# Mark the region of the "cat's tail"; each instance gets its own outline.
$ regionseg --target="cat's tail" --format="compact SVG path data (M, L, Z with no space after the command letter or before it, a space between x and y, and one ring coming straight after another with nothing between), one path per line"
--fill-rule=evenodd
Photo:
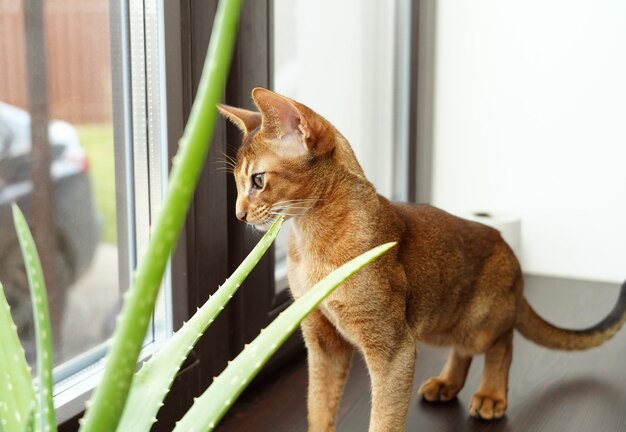
M552 349L569 350L582 350L598 346L612 337L617 333L626 321L626 281L621 288L618 300L613 309L602 321L591 327L580 330L570 330L557 327L544 320L534 311L524 297L521 302L516 329L526 338L538 344Z

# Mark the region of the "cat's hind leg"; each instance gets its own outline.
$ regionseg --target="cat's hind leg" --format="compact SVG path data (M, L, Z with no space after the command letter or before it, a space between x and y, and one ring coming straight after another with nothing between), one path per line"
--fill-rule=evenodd
M469 409L471 416L488 420L502 417L507 407L508 379L512 356L512 338L513 332L511 330L499 337L485 352L485 364L479 387L472 397Z
M429 379L422 383L418 391L419 395L429 402L444 401L449 401L455 398L459 391L463 388L472 359L472 356L462 354L453 348L450 353L442 371L438 376Z

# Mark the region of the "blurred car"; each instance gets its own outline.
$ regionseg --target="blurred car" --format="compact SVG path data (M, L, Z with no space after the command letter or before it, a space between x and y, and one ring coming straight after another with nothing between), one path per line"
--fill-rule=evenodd
M51 309L58 311L60 316L52 317L53 327L59 327L69 287L86 271L94 255L100 237L101 221L95 209L89 172L89 164L75 128L67 122L52 120L48 126L49 142L52 148L50 173L52 182L54 219L49 228L55 230L58 249L56 254L58 285L57 294L49 299ZM30 114L16 107L0 102L0 280L4 287L20 337L25 341L32 339L33 330L31 305L25 271L12 219L11 204L16 202L28 219L33 198L32 165L30 161L31 142L30 135Z

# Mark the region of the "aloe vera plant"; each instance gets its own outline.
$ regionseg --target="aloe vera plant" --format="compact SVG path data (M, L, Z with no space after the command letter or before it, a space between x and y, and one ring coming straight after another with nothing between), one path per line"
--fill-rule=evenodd
M273 242L282 226L283 217L277 219L272 226L246 258L226 281L176 334L149 361L145 363L136 375L119 427L123 431L136 431L149 430L177 372L195 343L224 307Z
M175 427L174 432L202 431L212 431L216 425L241 393L262 367L296 328L299 324L322 300L347 279L368 263L385 253L397 243L393 242L381 245L355 258L332 272L284 311L250 344L236 357L204 393L197 399L192 407Z
M302 320L309 313L332 291L366 264L389 250L396 243L388 243L373 249L355 258L334 271L283 312L249 345L239 355L212 384L177 425L175 431L212 430L232 404L260 369ZM126 431L149 431L176 374L194 344L218 314L273 242L281 227L283 219L279 217L253 250L233 274L173 337L137 373L121 419L115 430ZM0 374L7 377L0 389L0 431L30 432L35 430L50 431L56 430L55 418L48 415L52 406L51 380L48 387L34 391L23 350L20 346L16 328L11 320L9 308L0 285L0 341L7 347L0 356ZM21 212L15 206L14 218L23 246L23 254L26 261L30 255L32 278L33 298L42 293L35 313L42 311L41 320L47 319L48 315L45 297L45 286L37 252ZM38 344L39 354L51 348Z
M32 235L22 213L17 206L12 205L13 216L24 261L26 268L32 302L35 328L35 336L37 355L37 372L39 387L36 398L36 402L30 401L27 416L23 419L27 424L34 413L34 425L37 430L43 430L47 431L56 430L56 419L52 396L53 392L52 369L53 362L52 353L52 336L46 290L41 264ZM24 392L30 393L30 390L23 389ZM23 366L18 368L24 370Z
M27 421L33 410L36 402L36 394L32 382L30 370L27 363L24 351L18 337L17 328L12 320L9 306L1 283L0 286L0 341L2 348L0 352L0 430L7 431L20 431L25 430Z
M274 240L283 222L282 217L278 219L236 271L176 334L135 375L134 370L150 319L167 262L183 224L209 145L217 113L216 107L222 93L233 48L241 0L222 0L219 4L199 89L173 165L167 194L147 249L134 277L123 307L118 325L114 333L104 375L81 424L81 431L148 431L178 370L194 344L219 313ZM37 252L24 217L14 206L14 219L27 269L36 326L38 387L33 386L30 373L4 293L0 284L0 416L0 432L56 431L52 394L52 344L45 285ZM360 268L393 246L388 243L361 255L338 269L292 305L234 360L177 425L176 431L211 430L260 368L309 312L327 295Z
M0 366L0 431L28 431L33 430L56 431L56 421L52 395L52 336L46 290L41 265L31 233L21 211L14 204L13 216L26 269L32 301L37 355L37 365L38 389L34 387L24 350L20 343L15 325L12 319L9 306L1 284L0 285Z

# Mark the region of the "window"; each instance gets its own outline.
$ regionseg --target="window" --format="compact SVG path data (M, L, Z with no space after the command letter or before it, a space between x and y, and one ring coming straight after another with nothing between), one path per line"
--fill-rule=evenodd
M10 214L10 203L17 202L27 216L39 248L47 278L55 347L55 404L61 408L60 420L75 414L76 409L63 412L63 408L93 386L119 311L123 292L128 288L131 272L147 244L150 223L159 208L166 178L168 156L163 87L163 24L158 1L52 0L27 2L4 0L0 4L0 127L0 273L29 362L34 362L32 313L25 274ZM147 352L171 333L171 304L169 282L168 277L145 346Z
M406 1L362 3L358 0L344 2L295 0L273 0L273 89L308 106L329 120L349 141L368 178L382 195L394 200L408 200L408 170L409 166L408 137L408 61L410 14L410 5ZM289 220L276 241L276 289L280 291L287 287L286 266L287 236L290 226ZM319 32L319 25L323 22L325 28L341 28L341 39L334 32Z

